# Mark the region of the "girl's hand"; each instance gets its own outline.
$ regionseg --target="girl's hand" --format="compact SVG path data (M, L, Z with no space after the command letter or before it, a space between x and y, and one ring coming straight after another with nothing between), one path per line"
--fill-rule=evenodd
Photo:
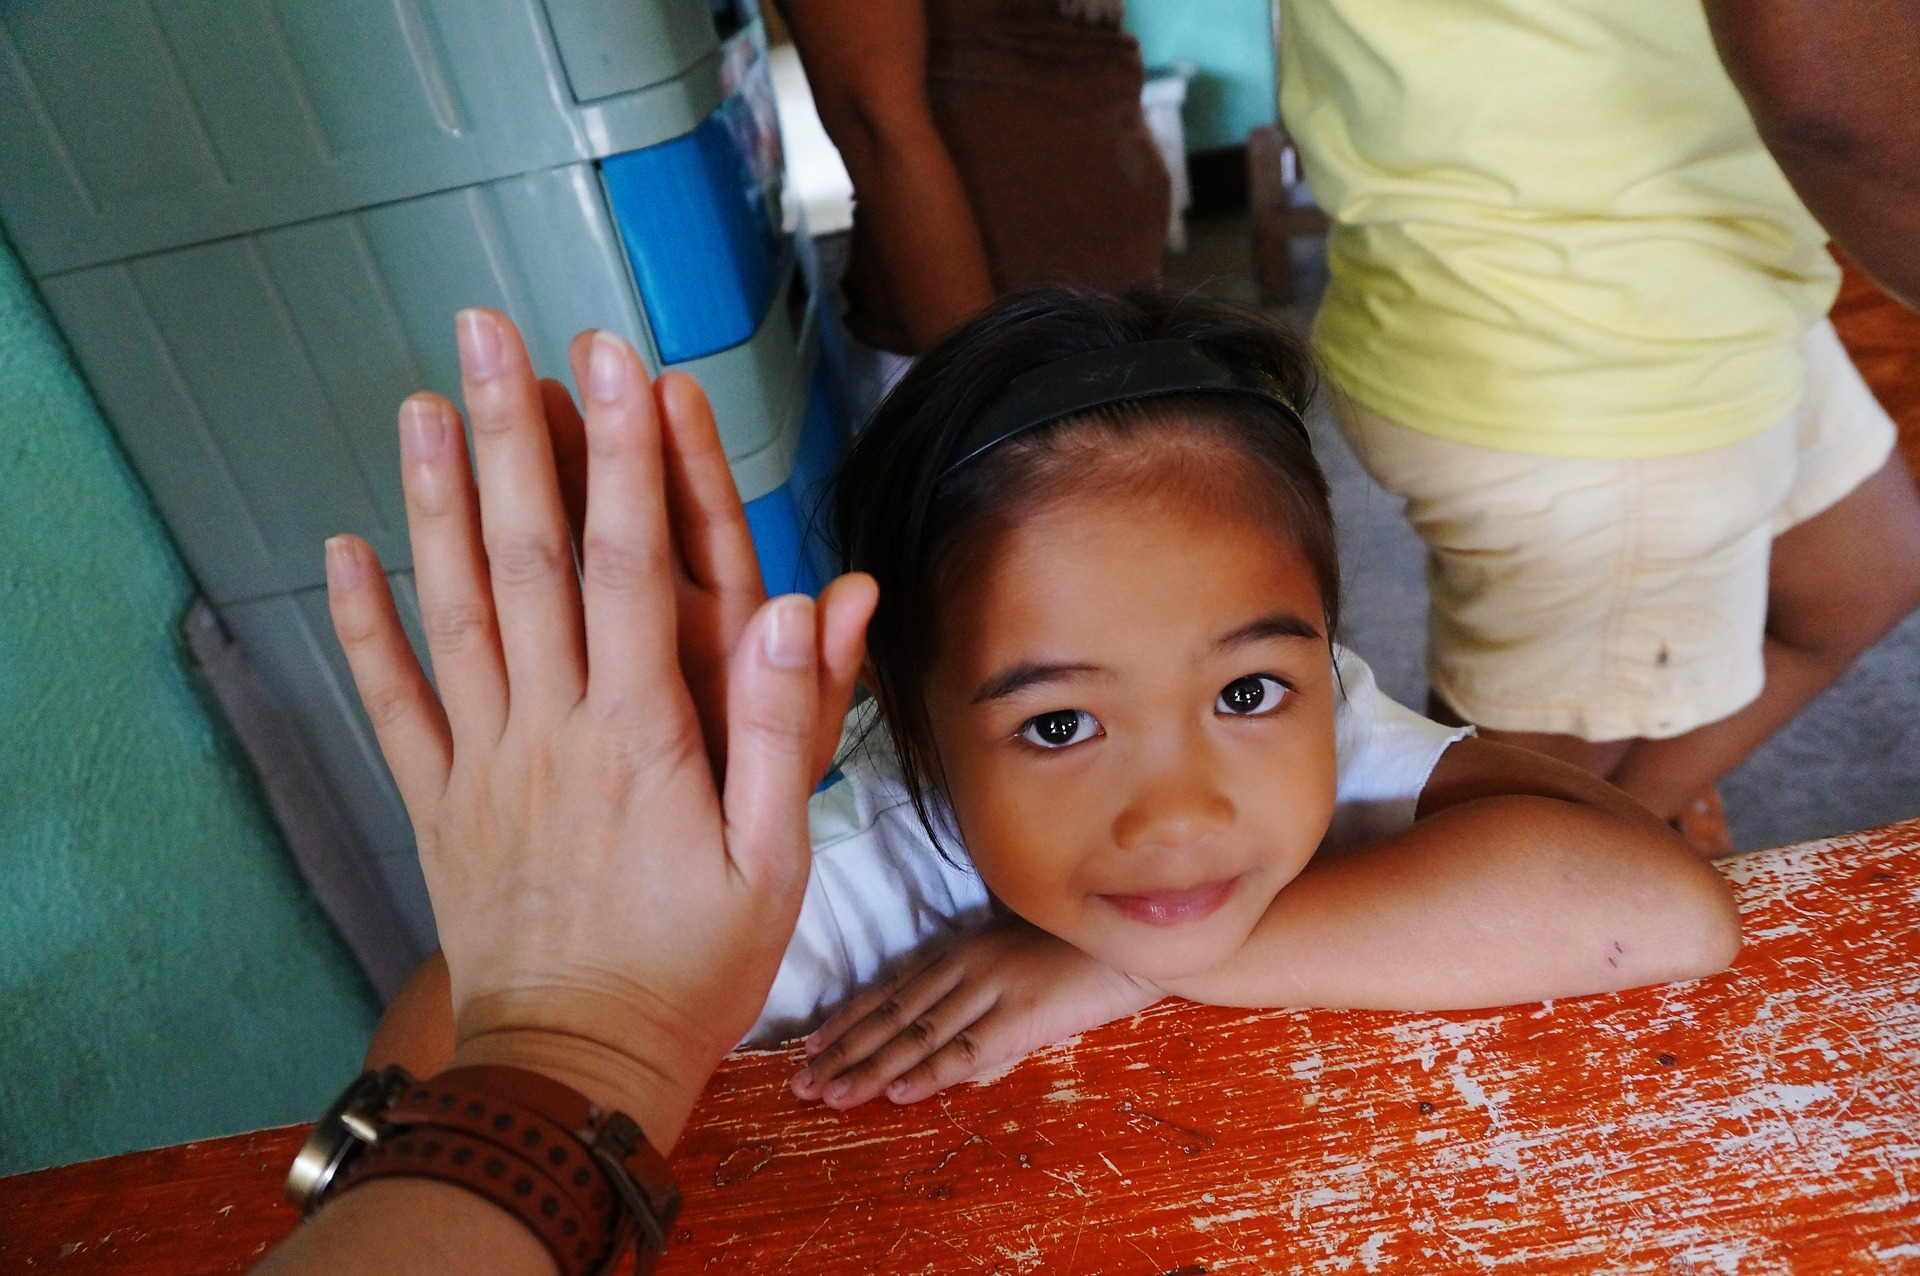
M680 669L692 694L716 780L725 772L728 662L751 617L768 598L743 508L708 399L696 380L683 372L668 372L652 388L658 412L665 426L661 436L668 515L681 568L674 581ZM821 619L822 706L847 704L857 674L872 587L869 578L849 576L830 583L819 598ZM588 450L585 422L563 382L545 378L538 383L566 518L576 550L583 544L586 522ZM830 712L820 714L814 738L816 780L832 767L843 723ZM587 387L595 330L586 330L574 337L568 353L576 385Z
M1164 995L1151 983L1113 970L1065 942L1018 919L1008 918L963 939L927 964L903 972L861 993L806 1039L805 1047L813 1062L790 1083L795 1094L843 1110L883 1093L895 1103L911 1103L1066 1037L1146 1008Z
M658 1148L670 1147L707 1075L755 1018L791 933L810 867L804 806L817 776L821 718L837 729L873 590L870 580L848 577L834 596L778 598L701 635L690 633L681 611L691 593L736 600L759 596L739 503L724 465L675 469L674 455L718 446L701 393L688 381L651 384L635 351L607 333L590 337L581 438L592 488L572 534L556 452L553 396L536 383L518 334L504 315L477 309L459 317L463 388L472 421L478 490L457 413L438 395L414 395L401 410L402 471L419 598L436 681L430 684L403 635L380 565L364 542L340 536L327 547L331 612L357 686L411 818L449 969L457 1062L520 1064L555 1076L637 1119ZM691 642L709 671L704 689L682 673ZM718 727L731 747L720 770L703 738Z

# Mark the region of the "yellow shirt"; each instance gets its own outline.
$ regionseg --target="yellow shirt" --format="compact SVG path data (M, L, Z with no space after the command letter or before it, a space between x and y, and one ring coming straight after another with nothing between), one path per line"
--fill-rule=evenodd
M1534 454L1620 458L1674 455L1722 446L1770 428L1795 407L1803 381L1795 340L1830 307L1839 281L1825 238L1767 152L1715 53L1698 0L1284 0L1282 108L1316 198L1336 222L1328 244L1332 281L1314 336L1331 377L1361 405L1412 428L1472 445Z

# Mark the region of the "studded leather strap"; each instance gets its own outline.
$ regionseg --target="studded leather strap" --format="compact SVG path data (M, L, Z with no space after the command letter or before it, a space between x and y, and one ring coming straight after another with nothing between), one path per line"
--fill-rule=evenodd
M478 1066L453 1069L409 1086L382 1114L383 1136L343 1171L334 1193L376 1178L394 1176L431 1177L466 1187L514 1214L543 1242L565 1276L585 1276L609 1269L639 1229L644 1240L635 1270L645 1275L657 1259L678 1207L678 1194L664 1161L623 1115L607 1113L575 1091L543 1075L515 1068ZM600 1158L611 1155L639 1191L640 1200L623 1209L621 1186Z

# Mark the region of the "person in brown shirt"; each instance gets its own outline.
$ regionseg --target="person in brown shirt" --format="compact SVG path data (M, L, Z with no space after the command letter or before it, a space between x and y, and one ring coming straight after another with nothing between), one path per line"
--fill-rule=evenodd
M822 123L841 153L854 185L857 204L846 280L847 326L856 339L878 350L913 356L1003 292L1038 283L1079 283L1113 291L1158 280L1170 204L1170 181L1139 106L1144 72L1137 43L1122 27L1118 0L783 0L779 3L809 77Z

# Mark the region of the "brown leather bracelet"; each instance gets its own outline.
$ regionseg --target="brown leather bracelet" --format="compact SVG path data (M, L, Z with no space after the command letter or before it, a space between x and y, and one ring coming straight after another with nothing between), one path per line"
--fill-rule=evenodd
M664 1160L625 1114L606 1112L577 1092L543 1075L516 1068L477 1066L453 1069L421 1082L389 1068L390 1099L378 1115L380 1136L341 1169L331 1189L336 1193L377 1178L400 1176L436 1178L469 1189L508 1210L542 1241L564 1276L587 1276L610 1269L628 1243L635 1244L637 1272L645 1276L658 1260L679 1207L679 1195Z

